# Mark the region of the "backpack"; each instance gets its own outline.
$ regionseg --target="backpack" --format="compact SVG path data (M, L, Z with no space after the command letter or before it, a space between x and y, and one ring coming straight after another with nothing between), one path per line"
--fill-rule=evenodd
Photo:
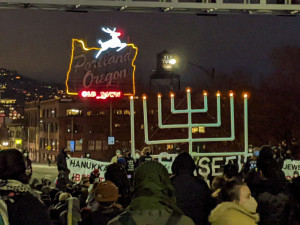
M133 218L132 217L130 212L125 212L120 215L120 217L119 221L124 225L137 225ZM175 210L174 210L170 216L168 220L165 225L176 225L180 218L181 218L182 214L179 212Z

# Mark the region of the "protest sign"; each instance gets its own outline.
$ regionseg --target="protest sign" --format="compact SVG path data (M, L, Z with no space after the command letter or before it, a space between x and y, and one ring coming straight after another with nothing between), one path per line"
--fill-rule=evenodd
M100 181L104 181L104 175L106 171L106 167L112 163L108 162L103 162L90 159L86 158L73 158L71 157L67 159L67 164L68 168L70 171L69 177L70 179L74 179L77 184L81 181L82 177L89 177L90 173L95 169L99 169L100 177Z
M285 160L283 165L282 170L284 173L287 179L289 180L298 175L299 177L300 167L300 161L296 160Z

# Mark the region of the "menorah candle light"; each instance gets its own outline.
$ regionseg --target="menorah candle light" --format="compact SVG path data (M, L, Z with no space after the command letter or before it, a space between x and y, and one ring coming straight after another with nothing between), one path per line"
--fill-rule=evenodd
M248 94L246 93L243 94L244 100L244 151L248 153Z
M216 95L217 99L217 123L202 123L192 124L192 113L203 113L208 111L207 102L207 93L205 92L203 93L204 97L204 109L192 109L191 104L191 90L187 88L187 109L183 110L176 110L174 106L174 99L175 95L172 93L170 94L171 102L171 109L173 113L186 113L188 117L188 121L187 124L168 124L166 125L162 124L162 112L161 101L162 95L160 94L157 95L158 103L158 124L161 129L180 128L188 128L188 138L184 139L153 140L149 140L148 126L147 111L147 97L144 95L142 98L143 102L144 124L145 143L150 145L157 144L184 143L189 143L189 153L193 156L203 156L230 155L248 155L248 128L247 105L247 95L244 95L244 108L245 144L245 148L243 152L226 152L218 153L220 152L206 153L208 152L196 153L192 152L192 144L195 142L209 142L232 141L235 139L234 108L234 96L233 92L229 92L230 100L230 105L231 135L228 137L206 138L192 138L192 127L219 127L221 124L221 114L220 99L221 93L218 91Z

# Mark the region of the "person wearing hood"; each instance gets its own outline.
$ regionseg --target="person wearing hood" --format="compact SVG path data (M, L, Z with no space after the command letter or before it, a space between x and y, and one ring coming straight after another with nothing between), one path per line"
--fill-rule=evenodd
M21 225L50 225L51 223L48 209L40 200L38 195L28 184L30 179L30 175L26 174L26 166L23 155L21 152L15 149L9 149L5 150L1 150L0 153L0 224Z
M185 216L176 204L174 188L171 184L167 169L160 163L153 161L147 161L142 164L136 169L133 180L134 192L134 197L132 201L122 214L111 220L107 225L144 225L148 224L155 225L195 225L191 218Z
M213 207L213 201L211 197L211 192L206 182L202 179L193 175L193 173L196 168L195 162L191 156L186 152L181 152L175 159L172 165L172 172L174 176L171 179L173 187L174 185L177 202L177 206L182 210L184 214L192 218L196 225L204 225L208 224L208 216Z
M219 193L221 200L222 198L222 203L218 204L215 209L212 210L209 217L209 222L213 225L256 225L259 220L259 216L256 212L257 207L257 203L255 199L251 195L250 189L248 187L244 182L234 179L226 182L224 186Z

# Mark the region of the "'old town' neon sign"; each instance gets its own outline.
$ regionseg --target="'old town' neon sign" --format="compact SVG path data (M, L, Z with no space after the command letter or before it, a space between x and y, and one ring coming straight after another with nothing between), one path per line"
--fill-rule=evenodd
M86 98L104 99L111 98L121 98L122 96L122 92L120 91L99 91L101 92L93 91L82 91L80 94L81 97Z
M114 30L111 30L108 28L102 28L102 32L103 31L111 35L111 39L105 42L103 42L100 40L98 40L98 42L101 46L101 49L100 49L95 57L96 58L98 58L102 52L103 52L110 48L118 48L116 51L118 52L119 51L127 46L127 44L126 43L122 43L120 39L117 37L121 36L121 33L119 32L115 32L116 30L116 28L112 29Z

